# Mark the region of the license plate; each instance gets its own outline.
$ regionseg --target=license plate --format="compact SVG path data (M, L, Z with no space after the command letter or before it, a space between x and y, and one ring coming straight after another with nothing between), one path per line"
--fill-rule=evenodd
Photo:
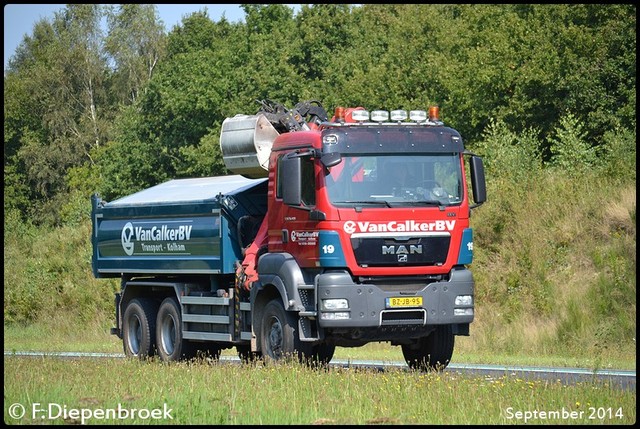
M413 297L394 297L386 298L386 308L411 307L421 307L423 303L421 296L417 296Z

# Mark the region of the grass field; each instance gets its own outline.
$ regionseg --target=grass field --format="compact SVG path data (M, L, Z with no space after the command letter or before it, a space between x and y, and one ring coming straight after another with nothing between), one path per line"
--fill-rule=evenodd
M216 424L225 425L390 424L633 424L636 420L636 392L619 390L596 382L566 386L558 382L525 380L507 376L499 378L465 377L450 373L423 373L393 368L383 372L336 367L317 370L291 363L241 365L200 361L164 364L156 360L140 361L133 359L77 359L4 357L5 422L23 424Z

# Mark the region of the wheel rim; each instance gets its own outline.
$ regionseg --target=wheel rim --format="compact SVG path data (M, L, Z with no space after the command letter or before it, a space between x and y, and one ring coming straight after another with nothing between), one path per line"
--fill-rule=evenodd
M163 319L161 327L161 342L163 349L167 355L171 355L174 353L176 340L176 324L174 318L170 315L169 315Z
M140 344L142 336L142 323L137 315L130 316L128 331L128 346L133 355L138 355L140 351Z
M273 316L270 320L267 337L268 341L268 351L270 356L275 359L278 359L282 357L283 337L283 328L281 323L279 319Z

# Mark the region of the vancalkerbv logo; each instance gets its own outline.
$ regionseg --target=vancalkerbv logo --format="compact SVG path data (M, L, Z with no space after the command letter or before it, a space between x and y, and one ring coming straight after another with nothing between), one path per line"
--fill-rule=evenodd
M128 221L125 225L122 230L121 237L121 241L123 249L127 255L131 256L134 252L134 244L132 240L134 233L134 229L132 223Z
M168 253L172 254L183 253L187 252L186 243L191 240L193 225L185 224L189 221L167 221L167 223L157 224L153 224L156 222L127 222L123 227L121 233L121 244L124 251L127 255L131 256L135 254L135 243L139 242L139 250L140 254L159 254Z
M345 222L343 228L346 233L350 235L357 233L381 233L385 232L396 233L407 233L434 232L451 231L455 229L456 220L441 220L430 222L418 222L414 220L407 220L405 221L391 221L384 223L375 223L366 221L362 222L348 221Z

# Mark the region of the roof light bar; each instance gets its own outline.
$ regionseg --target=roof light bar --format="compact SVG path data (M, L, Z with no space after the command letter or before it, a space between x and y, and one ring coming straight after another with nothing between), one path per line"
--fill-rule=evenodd
M362 124L373 122L381 123L385 122L400 123L408 119L413 122L420 124L424 123L434 125L441 124L439 116L439 106L430 106L428 110L412 110L408 111L403 109L398 109L390 111L384 110L373 110L371 112L360 107L356 109L349 109L349 114L347 114L347 109L343 107L337 107L335 111L334 121L341 123L353 121Z

